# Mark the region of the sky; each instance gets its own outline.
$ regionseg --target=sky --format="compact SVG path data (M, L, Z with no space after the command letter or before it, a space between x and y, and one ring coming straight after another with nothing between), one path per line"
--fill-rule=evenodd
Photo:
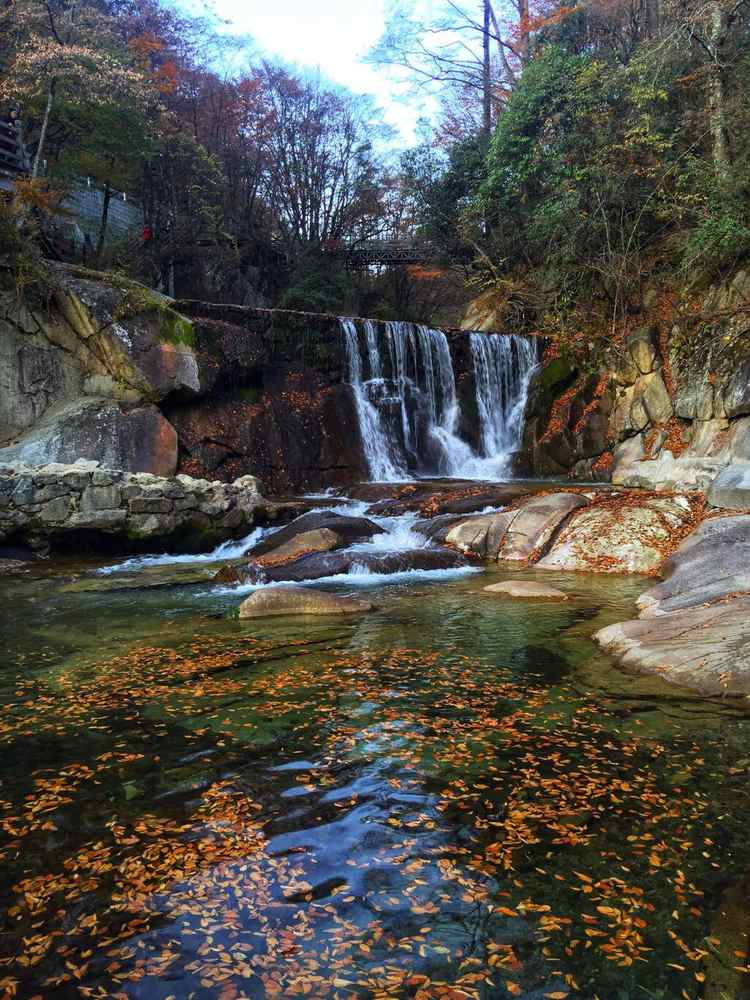
M405 86L396 79L396 74L364 63L363 59L382 34L391 0L211 0L211 9L221 18L231 23L231 32L252 37L263 54L312 71L319 68L326 77L358 93L369 93L382 109L384 120L397 131L395 145L405 147L415 143L417 123L429 108L425 100L406 100ZM184 5L198 13L200 0L185 0ZM434 0L419 0L420 6L431 8Z

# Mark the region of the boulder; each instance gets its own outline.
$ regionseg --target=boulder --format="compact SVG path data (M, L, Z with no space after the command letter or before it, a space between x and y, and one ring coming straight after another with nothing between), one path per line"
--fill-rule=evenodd
M692 517L691 503L683 496L644 499L640 502L631 495L611 499L575 513L563 529L547 555L536 564L542 570L614 573L649 573L658 570L664 560L675 532L687 527Z
M534 561L548 546L572 512L587 505L588 501L580 495L569 493L557 493L528 498L513 509L461 520L448 526L441 525L432 536L463 552L469 553L487 560L505 560L519 562Z
M304 514L266 538L246 553L250 559L255 560L270 553L291 542L300 535L325 530L336 534L342 545L349 545L356 542L369 540L375 535L384 531L377 523L366 518L345 516L331 511L317 511Z
M717 604L692 607L657 616L612 625L595 634L595 639L603 648L614 655L624 666L640 672L659 675L667 682L689 688L707 695L750 695L750 631L747 624L750 617L750 595Z
M71 464L82 458L100 462L104 466L129 472L147 472L164 477L173 476L177 466L177 436L175 430L154 405L125 407L109 399L82 399L49 411L43 420L14 443L0 450L0 463L42 466L51 463Z
M653 330L648 327L640 327L630 336L627 343L629 354L638 370L642 375L651 373L656 365L657 355L654 339Z
M533 561L546 550L572 512L588 505L586 498L573 493L556 493L533 498L518 510L502 539L497 556L498 560L526 562Z
M497 594L503 596L526 599L546 599L564 601L568 599L565 593L555 588L530 581L512 580L507 580L483 588L484 593Z
M372 610L374 606L369 602L307 588L289 587L263 589L254 593L241 604L238 615L242 619L296 615L360 615Z
M652 616L727 598L743 592L750 592L750 516L711 517L703 522L682 544L665 563L662 572L664 580L641 596L637 602L644 616Z
M462 552L490 560L496 559L506 532L519 512L512 510L491 514L478 516L458 523L447 532L445 540L447 544Z
M712 483L708 491L708 504L713 507L734 510L750 510L750 461L731 465L723 470Z
M295 536L290 540L267 553L254 559L255 563L264 568L278 567L294 562L306 555L314 553L329 552L341 547L344 543L338 534L326 528L320 528L315 530L304 532Z
M222 569L216 577L217 581L233 584L240 583L287 582L297 583L359 572L381 575L391 575L403 572L445 570L465 567L468 563L458 553L443 549L424 549L377 553L346 552L311 553L285 565L263 566L254 562Z

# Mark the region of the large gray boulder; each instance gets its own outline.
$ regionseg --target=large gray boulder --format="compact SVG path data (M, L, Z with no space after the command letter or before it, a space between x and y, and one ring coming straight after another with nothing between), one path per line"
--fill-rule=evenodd
M453 524L444 531L439 530L436 537L462 552L488 560L505 560L513 562L533 562L546 550L572 512L586 506L588 502L586 498L577 494L560 492L527 498L512 509L465 519Z
M727 516L710 518L702 523L669 558L662 569L664 580L641 596L638 603L644 615L652 616L716 601L744 592L750 593L750 516Z
M497 560L521 562L535 561L544 553L564 523L573 512L587 506L589 501L581 495L569 493L555 493L533 498L517 511L504 536L497 554Z
M324 616L360 615L372 610L373 606L370 602L328 593L308 588L290 587L279 587L257 591L244 601L240 607L239 614L240 619L248 619L281 616L303 615Z
M597 633L594 638L606 650L618 658L622 665L639 672L659 675L667 682L710 695L750 695L750 595L723 603L691 607L658 616L614 624Z
M692 505L685 496L647 498L637 504L630 498L622 497L575 512L563 529L547 555L536 564L542 570L612 573L649 573L658 570L663 562L673 534L687 526L692 518Z
M72 464L81 459L95 461L108 468L131 472L147 472L164 478L175 474L178 458L178 444L175 430L154 405L125 406L108 399L83 398L48 411L43 420L7 447L0 449L0 463L11 465L15 463L31 466L44 466L51 463Z
M708 502L711 507L735 510L750 510L750 462L743 462L729 466L720 473L712 483L708 492Z

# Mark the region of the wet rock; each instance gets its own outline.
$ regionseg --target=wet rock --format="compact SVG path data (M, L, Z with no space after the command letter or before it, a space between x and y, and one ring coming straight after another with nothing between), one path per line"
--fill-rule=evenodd
M536 564L539 569L561 571L580 571L610 573L648 573L659 569L663 562L673 534L687 525L692 517L691 503L684 496L647 499L637 505L623 497L575 513L563 529L547 555Z
M568 599L566 594L558 589L530 581L521 581L507 580L482 588L485 593L524 599L546 599L564 601Z
M340 535L326 528L321 528L314 530L300 533L285 543L273 549L265 555L261 555L254 558L255 563L265 568L281 566L294 562L306 555L314 553L329 552L341 547L344 543Z
M659 675L667 682L692 689L707 695L750 695L750 631L747 626L750 610L750 595L721 603L686 608L657 616L610 625L593 636L603 648L615 656L624 666L639 672Z
M360 541L365 541L382 532L382 528L375 522L366 518L354 517L339 514L332 511L317 511L304 514L266 538L260 543L247 552L247 556L254 560L266 555L291 542L300 535L322 530L326 530L335 533L343 545L350 545Z
M466 566L468 562L457 553L446 549L426 549L371 553L343 551L308 554L292 563L268 567L252 562L222 570L217 577L218 581L231 584L242 583L286 582L297 583L359 572L382 575L391 575L404 572L454 569Z
M307 588L284 587L266 589L258 591L245 600L240 607L239 617L243 619L293 615L357 615L373 610L373 605L369 602L348 597L344 597Z

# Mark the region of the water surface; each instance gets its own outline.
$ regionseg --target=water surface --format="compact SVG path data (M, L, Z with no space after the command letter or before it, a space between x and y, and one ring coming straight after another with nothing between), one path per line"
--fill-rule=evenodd
M654 681L628 677L597 653L589 635L604 623L630 616L643 581L545 574L571 597L564 603L523 604L481 593L500 570L437 583L370 581L376 613L358 620L294 619L242 622L231 616L242 598L205 580L183 586L112 589L114 576L59 563L45 572L0 581L4 654L0 676L0 819L5 833L0 988L17 997L250 998L273 997L479 997L720 998L724 974L738 997L747 958L717 914L748 869L748 721L734 703L708 702ZM354 592L350 581L327 584L342 593Z

